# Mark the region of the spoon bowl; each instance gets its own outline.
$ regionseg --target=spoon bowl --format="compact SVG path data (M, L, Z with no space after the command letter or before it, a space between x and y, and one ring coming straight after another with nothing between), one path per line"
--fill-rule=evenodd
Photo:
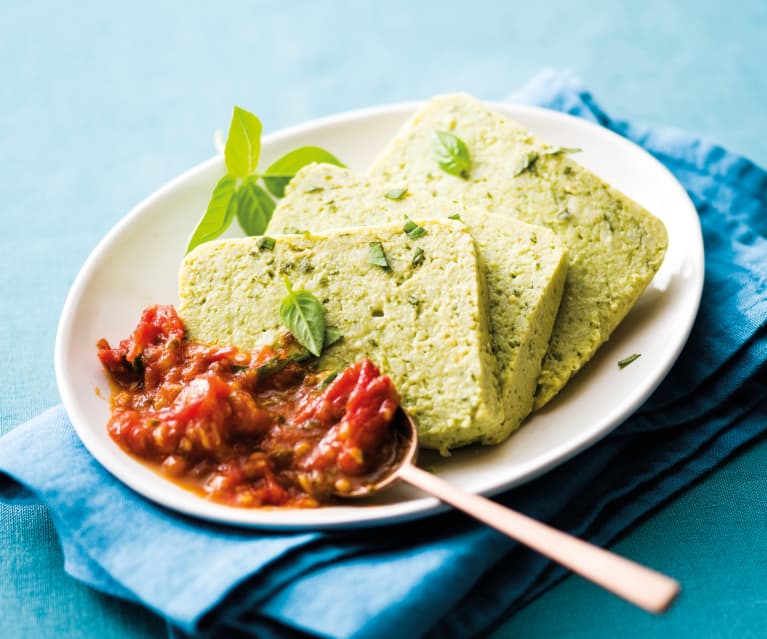
M399 471L404 465L416 465L419 448L417 430L414 422L408 413L400 407L392 420L392 434L395 440L392 458L381 465L383 471L354 486L350 491L343 492L335 491L336 496L344 498L365 498L381 491L400 480Z

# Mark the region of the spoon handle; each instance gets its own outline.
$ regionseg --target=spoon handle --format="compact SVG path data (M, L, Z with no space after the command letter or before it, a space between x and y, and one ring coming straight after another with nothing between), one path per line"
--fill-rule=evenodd
M402 480L432 495L511 537L630 602L650 612L659 613L664 612L679 592L678 582L660 573L560 531L481 496L466 492L408 462L397 473Z

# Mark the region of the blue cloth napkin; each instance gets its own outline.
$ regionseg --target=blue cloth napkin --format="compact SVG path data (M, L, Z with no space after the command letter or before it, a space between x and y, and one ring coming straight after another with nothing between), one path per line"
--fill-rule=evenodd
M116 481L93 460L79 442L60 406L21 426L0 439L0 498L12 504L42 502L49 506L63 547L67 572L95 589L147 606L165 618L172 637L276 637L325 636L373 639L392 636L465 637L481 635L556 582L564 571L494 531L453 512L418 522L363 531L278 534L230 528L193 520L151 504ZM546 71L511 97L512 101L554 108L594 121L637 142L664 163L686 187L700 214L706 250L706 281L700 313L685 351L665 381L638 413L603 441L547 475L497 498L504 503L599 544L608 544L644 515L720 463L734 451L767 432L766 354L767 350L767 173L752 163L704 140L677 131L639 126L610 118L571 73Z

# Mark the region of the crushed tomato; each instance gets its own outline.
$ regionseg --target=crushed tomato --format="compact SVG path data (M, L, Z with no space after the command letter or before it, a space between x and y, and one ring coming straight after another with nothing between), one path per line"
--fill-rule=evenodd
M367 358L336 374L312 370L307 353L286 334L278 346L249 351L230 346L212 346L186 341L184 325L173 307L158 305L145 309L133 334L113 349L104 338L97 343L98 357L113 382L112 409L107 432L123 449L144 460L158 465L164 474L217 502L244 507L275 506L310 507L331 499L332 494L348 492L383 475L397 456L397 439L391 427L400 399L391 381Z

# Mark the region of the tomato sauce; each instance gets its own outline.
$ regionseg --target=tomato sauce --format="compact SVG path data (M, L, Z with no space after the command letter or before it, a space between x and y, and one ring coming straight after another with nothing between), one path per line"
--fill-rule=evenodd
M397 438L391 425L400 399L390 379L366 358L339 372L317 372L308 353L286 332L278 345L247 351L231 346L213 346L186 341L184 325L173 307L157 305L145 309L133 334L113 349L104 338L97 343L98 356L113 383L108 433L124 450L156 466L165 475L212 500L229 505L245 507L279 506L313 507L373 481L387 470L397 457Z

